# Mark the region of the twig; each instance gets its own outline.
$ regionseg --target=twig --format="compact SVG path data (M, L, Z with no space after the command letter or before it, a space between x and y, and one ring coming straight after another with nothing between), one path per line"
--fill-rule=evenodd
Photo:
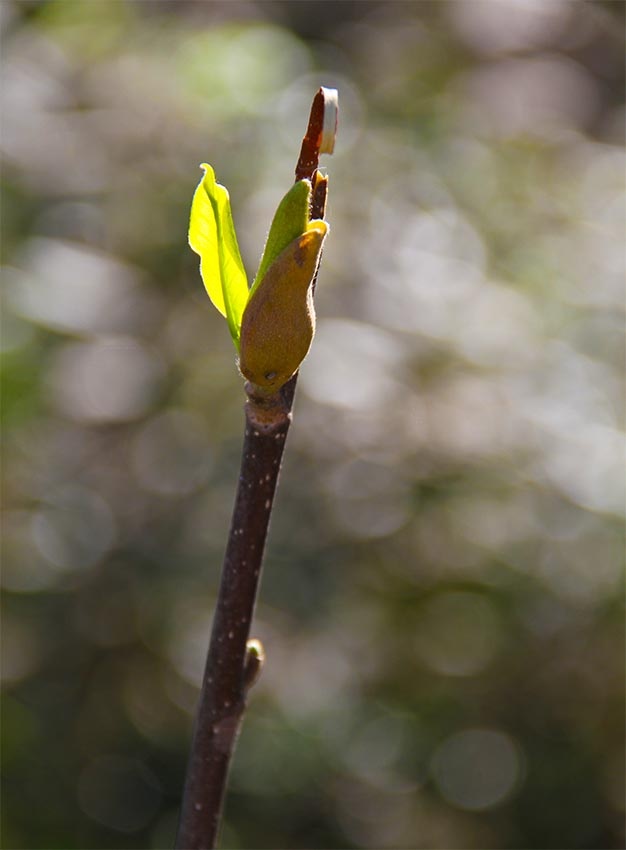
M245 430L240 475L222 573L211 638L195 722L176 844L177 850L208 850L215 847L219 829L229 767L246 705L247 692L259 673L264 653L258 641L248 641L256 599L268 526L291 414L297 378L297 373L276 393L270 396L258 396L252 384L246 383ZM314 179L320 152L332 152L336 122L336 92L320 89L314 98L307 130L296 170L296 179ZM312 218L323 218L325 205L325 183L312 194Z

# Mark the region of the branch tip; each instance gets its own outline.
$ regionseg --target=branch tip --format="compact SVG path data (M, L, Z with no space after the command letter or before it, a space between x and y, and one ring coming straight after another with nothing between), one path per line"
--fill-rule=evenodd
M319 90L323 93L324 108L322 130L322 135L319 152L322 153L332 154L334 150L338 119L338 90L323 87Z
M313 175L318 167L320 153L333 153L337 127L338 113L338 93L336 89L320 87L313 100L307 130L303 140L299 159L296 168L296 180L307 179L312 179Z

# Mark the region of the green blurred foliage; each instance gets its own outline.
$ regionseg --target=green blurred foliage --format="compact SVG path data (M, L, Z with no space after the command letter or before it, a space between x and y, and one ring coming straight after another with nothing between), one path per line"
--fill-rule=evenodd
M13 848L164 848L172 845L197 692L238 470L243 394L228 333L203 291L196 257L186 246L188 214L200 162L210 161L229 190L246 267L256 267L273 210L290 183L312 96L320 84L340 89L340 131L330 170L329 236L317 292L318 333L302 372L253 634L263 640L269 660L250 703L232 773L222 845L231 848L607 848L623 846L623 397L623 7L618 3L522 2L6 2L2 3L3 354L4 480L3 557L3 846Z

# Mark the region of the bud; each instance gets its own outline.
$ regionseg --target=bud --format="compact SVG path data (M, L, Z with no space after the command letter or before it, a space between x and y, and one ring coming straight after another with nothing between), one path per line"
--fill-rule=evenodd
M265 390L277 390L296 372L309 350L315 330L315 317L312 294L312 286L328 226L324 221L317 220L308 223L308 229L291 241L269 266L263 277L252 290L242 318L240 344L240 369L245 378Z

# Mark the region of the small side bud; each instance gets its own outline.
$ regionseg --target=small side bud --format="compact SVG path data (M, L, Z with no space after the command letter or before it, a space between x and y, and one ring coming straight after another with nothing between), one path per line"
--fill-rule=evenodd
M247 641L243 675L244 681L244 687L247 692L255 683L261 672L265 659L265 653L262 643L256 639L252 639Z

